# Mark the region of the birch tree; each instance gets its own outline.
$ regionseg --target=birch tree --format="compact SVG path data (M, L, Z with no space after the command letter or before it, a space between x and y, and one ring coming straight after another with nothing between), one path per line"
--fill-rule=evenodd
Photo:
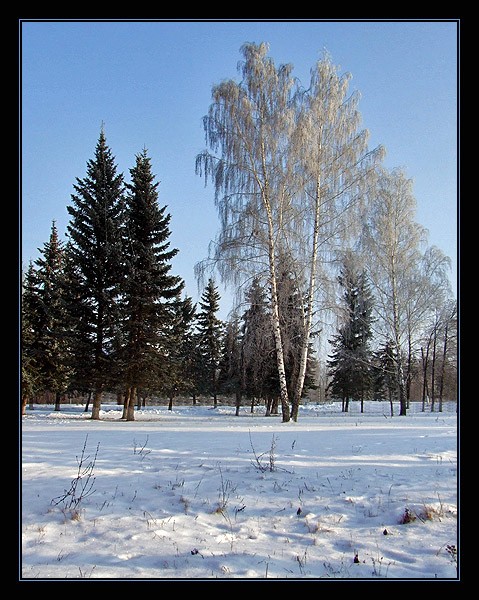
M412 183L400 169L389 172L383 170L379 177L375 201L369 212L369 217L364 228L363 242L367 257L366 263L369 277L375 292L376 318L381 327L385 340L391 340L393 345L400 410L400 417L406 415L407 406L405 372L405 350L407 341L408 323L407 314L411 289L411 283L417 272L421 257L420 246L425 240L425 230L414 221L416 204L412 189Z
M293 78L291 65L282 65L278 69L267 55L268 45L245 44L241 49L244 59L239 69L243 78L240 84L230 79L214 86L212 92L213 101L204 120L206 141L211 151L205 151L197 157L196 172L205 176L205 185L211 177L215 188L215 200L221 221L221 229L212 255L224 281L237 284L254 270L265 276L268 284L278 372L280 384L283 421L290 421L290 411L278 303L276 260L285 218L291 205L292 193L287 175L289 168L288 147L295 116L292 103ZM203 267L200 262L197 272Z
M205 177L205 184L211 179L215 188L215 199L221 222L221 229L210 255L225 281L238 285L253 275L262 276L268 284L271 315L281 396L283 421L296 420L304 383L313 317L319 249L330 248L334 236L347 230L345 215L362 197L368 174L383 151L367 152L367 131L359 131L358 95L347 94L349 77L341 77L326 55L311 72L311 86L304 92L293 78L291 65L275 66L273 60L267 56L268 46L263 44L245 44L242 48L244 59L240 66L241 82L227 80L213 87L213 101L204 122L207 143L210 149L197 156L197 172ZM284 345L281 333L278 294L278 261L286 255L290 258L297 281L307 281L302 309L303 329L299 375L293 390L289 394L285 366ZM197 271L201 272L206 263L200 263Z
M301 276L308 282L303 313L303 326L304 334L301 352L300 370L293 396L292 418L296 420L306 372L308 348L313 324L314 304L319 256L341 248L354 233L355 226L359 223L376 165L382 160L384 149L380 146L372 150L368 149L369 132L361 127L361 118L358 108L360 96L358 92L349 93L350 74L340 75L338 67L333 64L329 55L325 54L312 70L309 90L299 95L297 124L293 132L292 153L300 175L300 193L295 206L293 226L288 233L288 242L294 238L294 253L297 265L302 266L304 272Z
M424 335L424 326L434 315L437 310L442 311L442 308L451 296L451 290L448 276L451 266L451 261L440 249L434 246L428 246L420 258L416 269L411 271L407 287L402 292L404 299L407 334L407 350L405 378L406 382L406 401L409 408L411 382L414 374L413 370L414 356L421 346Z

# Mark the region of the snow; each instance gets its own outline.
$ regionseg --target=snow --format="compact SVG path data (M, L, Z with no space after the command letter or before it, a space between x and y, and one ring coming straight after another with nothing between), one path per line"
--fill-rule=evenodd
M82 405L64 405L59 413L50 406L36 406L22 418L21 433L21 549L20 580L95 579L99 580L326 579L459 580L458 516L457 421L456 404L446 402L443 413L424 411L414 403L406 417L390 416L389 403L366 402L363 415L354 402L349 413L341 413L339 404L309 404L301 407L298 422L282 423L280 416L265 417L261 406L252 414L246 406L237 417L232 406L179 406L170 411L162 405L136 411L134 422L121 421L121 406L104 404L100 421L92 421ZM72 481L79 485L71 492Z

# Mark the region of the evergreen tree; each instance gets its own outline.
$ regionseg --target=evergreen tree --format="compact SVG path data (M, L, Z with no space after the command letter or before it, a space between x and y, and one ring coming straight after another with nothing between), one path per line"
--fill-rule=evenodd
M243 387L246 395L251 401L251 407L253 411L254 401L260 399L266 402L266 415L276 411L278 404L279 390L277 382L277 371L273 333L271 325L271 316L267 307L266 291L256 277L246 295L246 300L249 305L242 318L243 322L242 329Z
M126 420L134 420L134 407L138 388L150 386L153 381L159 382L162 377L166 378L170 372L172 351L171 341L178 318L179 295L184 285L180 277L171 274L171 261L179 250L169 248L169 225L171 217L166 211L167 206L158 207L158 183L152 173L150 159L145 150L136 156L136 165L130 170L131 182L127 187L125 218L126 222L126 239L125 250L126 274L123 290L124 296L123 333L125 344L122 355L127 393L127 403Z
M71 372L70 381L70 391L79 392L83 395L87 394L87 401L85 405L85 412L88 412L90 402L94 389L92 366L94 362L92 339L93 333L93 328L90 321L91 313L88 299L89 291L85 286L80 270L74 260L74 254L71 248L71 242L67 242L65 250L65 258L63 284L63 294L69 325L67 333L68 345L70 351L67 362Z
M334 397L340 397L343 402L343 410L347 412L350 398L361 400L361 413L363 409L363 402L371 388L371 353L369 345L372 334L371 328L372 320L372 297L364 271L358 272L354 266L351 255L347 255L338 280L344 290L343 299L346 314L344 324L340 328L338 334L330 340L334 350L328 363L329 373L332 378L329 388Z
M59 239L55 223L53 221L49 240L40 251L40 257L34 262L35 268L30 268L27 274L27 292L25 300L25 312L27 319L25 340L29 345L30 349L27 353L34 363L37 376L38 391L52 393L55 399L55 410L60 410L61 397L66 393L69 383L70 372L67 362L67 358L69 351L66 332L69 326L65 308L63 293L64 248L62 243Z
M396 370L397 359L395 352L395 347L392 340L388 340L385 345L378 350L374 355L373 360L373 370L372 368L373 381L374 399L379 400L383 400L386 395L390 404L390 415L394 416L393 402L397 400L398 392L397 369Z
M191 297L186 296L180 305L182 317L181 320L181 340L179 350L179 354L181 362L181 392L185 394L191 394L195 395L196 385L195 381L196 363L196 335L195 331L197 306L192 301Z
M180 394L190 393L192 388L191 373L191 356L193 347L192 343L193 332L192 328L195 316L196 307L193 303L191 297L186 296L183 300L178 299L174 306L175 312L175 318L170 329L167 342L168 348L166 359L166 368L162 374L160 390L166 394L169 400L168 410L172 410L174 397Z
M239 319L236 315L226 323L222 353L219 368L219 384L221 391L227 395L235 394L236 417L238 416L241 403L243 379L242 340Z
M81 311L82 319L77 322L75 343L83 348L82 359L89 362L82 366L82 372L94 389L92 419L99 419L103 391L112 380L113 370L113 346L119 324L119 308L120 288L125 276L122 261L122 230L124 206L124 184L122 175L118 174L114 158L109 148L102 128L96 147L94 157L87 162L86 178L77 180L74 186L75 193L71 195L72 203L67 209L71 217L67 230L70 240L68 247L71 261L76 270L76 294L70 309L75 313ZM81 302L81 309L76 305Z
M26 411L26 406L28 402L33 403L33 397L41 390L41 374L38 362L37 341L38 331L37 316L39 313L39 300L36 288L36 279L33 262L30 262L29 266L22 283L21 304L21 408L22 416Z
M305 332L304 314L306 303L306 298L299 288L301 282L299 277L293 274L293 269L286 257L282 255L280 265L278 269L278 297L280 313L280 320L281 334L284 347L285 367L288 385L288 394L294 397L294 391L297 387L300 372L302 348ZM314 373L316 365L312 340L308 344L306 359L306 368L302 390L301 399L305 396L309 389L316 389ZM294 403L290 417L297 421L297 411L298 407ZM318 332L312 331L312 325L309 336L310 340L316 336ZM303 283L302 288L306 288Z
M200 300L200 311L197 317L198 345L198 351L199 367L198 376L200 379L199 384L201 393L213 395L214 407L217 407L218 381L218 373L221 355L223 329L223 325L222 321L218 319L217 314L219 310L219 303L221 298L213 279L210 278Z

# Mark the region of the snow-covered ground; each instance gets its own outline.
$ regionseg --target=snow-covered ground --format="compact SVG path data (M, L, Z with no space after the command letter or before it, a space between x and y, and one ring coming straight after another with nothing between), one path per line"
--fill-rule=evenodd
M420 405L413 405L407 417L390 416L388 403L367 403L363 415L354 403L349 413L341 413L339 404L301 406L298 422L282 423L280 416L265 417L260 407L253 415L246 406L236 418L233 407L185 406L168 411L165 406L149 407L136 412L135 422L121 422L121 407L104 404L100 421L92 421L80 405L64 405L59 413L50 406L37 407L22 418L21 526L22 534L20 581L83 578L110 580L259 579L459 579L457 423L455 404L445 404L443 413L420 412Z

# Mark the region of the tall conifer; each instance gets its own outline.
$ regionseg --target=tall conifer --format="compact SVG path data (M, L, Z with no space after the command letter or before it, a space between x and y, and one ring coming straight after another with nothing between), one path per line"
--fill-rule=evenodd
M171 274L171 261L179 250L169 248L169 225L171 217L166 211L166 205L160 208L158 204L158 184L151 170L151 162L146 150L136 156L136 165L130 170L131 183L127 184L126 213L125 263L127 268L124 289L124 312L123 316L125 345L123 359L128 401L126 415L127 420L134 420L134 405L138 388L156 384L160 388L162 372L167 375L169 351L168 345L178 317L179 296L184 285L181 278Z
M25 334L24 341L25 356L31 369L30 376L35 372L36 386L37 392L48 392L54 394L56 411L60 409L61 397L68 389L70 372L67 362L68 350L67 329L69 325L65 309L63 280L65 259L63 243L59 239L55 222L53 222L49 239L40 250L40 257L30 267L26 275L24 301ZM34 364L36 369L32 370Z
M94 157L88 161L85 178L76 180L74 187L75 193L71 195L72 203L67 209L71 217L67 230L70 240L68 246L70 258L76 269L76 297L71 309L79 311L77 304L81 303L82 321L77 322L76 341L84 348L83 357L89 364L83 365L83 373L91 382L94 392L92 419L99 419L103 391L111 381L113 365L113 343L116 337L119 323L119 309L120 285L125 277L122 262L122 235L124 182L122 174L117 174L117 167L102 128L96 147Z
M365 273L356 269L352 261L352 255L347 255L338 280L343 289L343 303L345 307L345 319L337 334L329 341L333 346L334 350L328 362L329 374L333 377L329 387L333 396L341 397L343 401L343 410L347 412L350 398L361 400L361 413L363 409L363 400L372 390L372 356L369 344L372 336L372 311L373 305L372 296Z
M199 340L198 347L200 367L202 375L201 386L200 391L213 395L214 406L217 407L218 382L219 368L221 356L223 329L223 323L217 316L220 307L219 304L221 298L216 286L214 280L210 278L204 291L200 301L200 311L197 317Z

